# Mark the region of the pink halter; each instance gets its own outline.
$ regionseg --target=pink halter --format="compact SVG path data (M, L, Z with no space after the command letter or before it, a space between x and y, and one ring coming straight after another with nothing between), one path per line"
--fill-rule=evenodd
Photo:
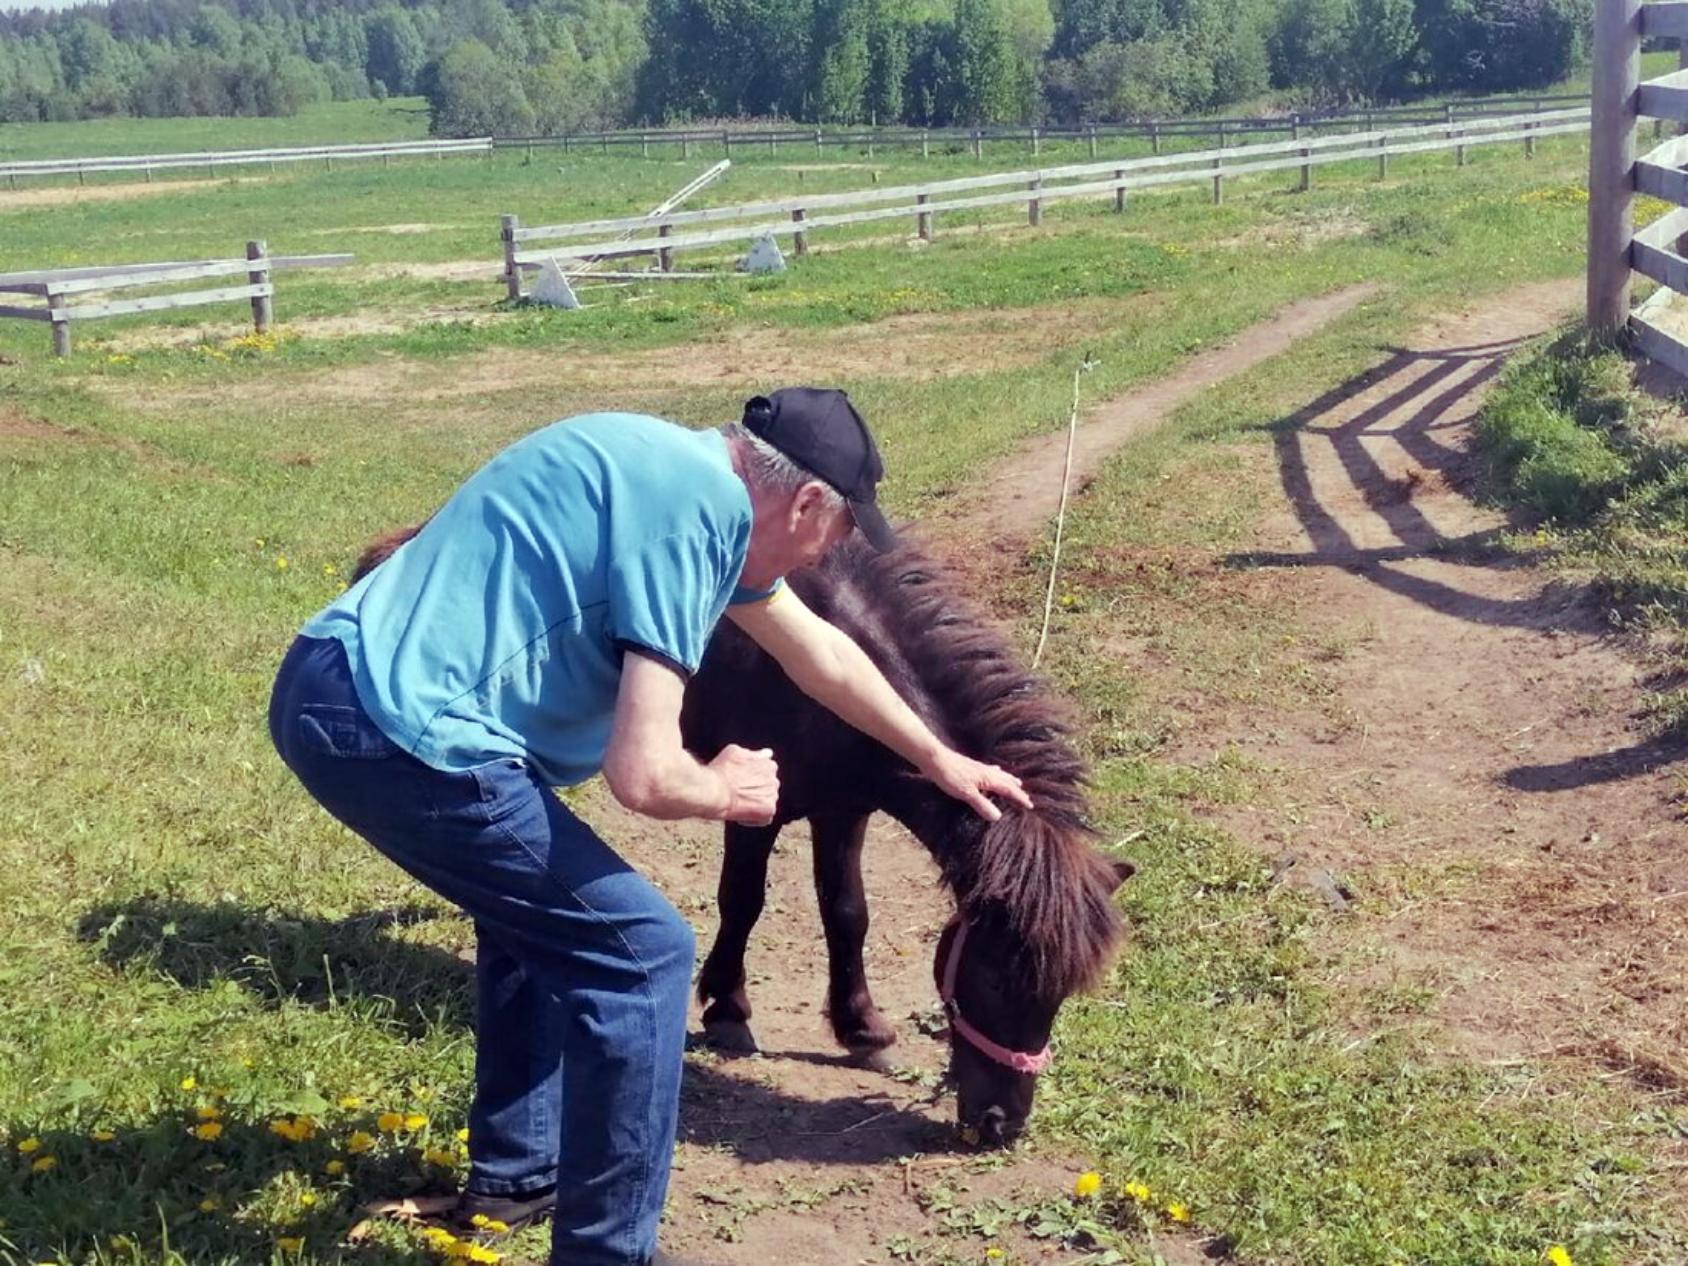
M950 1020L952 1031L988 1058L1021 1074L1036 1075L1048 1068L1053 1059L1052 1048L1046 1044L1042 1050L1034 1054L1010 1050L992 1041L962 1017L955 990L963 945L967 934L967 922L958 916L953 922L956 929L944 969L940 989L940 996Z

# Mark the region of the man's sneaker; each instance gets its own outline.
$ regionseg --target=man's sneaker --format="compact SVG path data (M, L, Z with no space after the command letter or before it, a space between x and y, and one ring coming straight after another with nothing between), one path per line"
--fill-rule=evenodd
M556 1188L552 1187L537 1192L501 1195L463 1191L448 1217L449 1225L462 1232L492 1236L514 1232L552 1217L556 1202Z

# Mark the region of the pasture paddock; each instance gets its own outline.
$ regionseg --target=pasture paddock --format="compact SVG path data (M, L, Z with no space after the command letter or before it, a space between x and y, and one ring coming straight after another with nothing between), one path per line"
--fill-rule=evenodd
M1046 548L1039 536L947 535L950 507L1021 443L1061 429L1074 359L1095 354L1086 397L1125 410L1153 384L1295 303L1372 283L1376 294L1265 362L1191 398L1101 468L1070 519L1049 667L1081 705L1101 827L1144 865L1122 897L1136 936L1107 990L1066 1010L1028 1151L1003 1161L954 1155L932 1084L930 941L946 915L906 840L869 844L874 994L905 1036L900 1080L835 1065L817 1006L825 980L803 849L782 849L752 971L763 1060L690 1056L673 1240L720 1261L1076 1260L1100 1243L1132 1262L1212 1251L1237 1262L1533 1264L1560 1242L1582 1263L1676 1263L1685 1251L1681 1095L1597 1043L1602 1013L1548 1008L1516 1044L1459 988L1487 915L1531 943L1500 879L1585 824L1541 814L1500 853L1460 834L1462 808L1497 794L1476 776L1442 810L1362 771L1383 765L1372 738L1437 669L1435 641L1403 668L1372 607L1335 605L1301 583L1334 567L1268 567L1262 552L1293 552L1279 445L1322 394L1356 393L1395 348L1426 349L1425 322L1580 271L1583 145L1563 138L1516 151L1333 172L1302 194L1289 179L1240 182L1216 208L1203 190L1134 197L1129 213L1050 206L1039 229L980 218L926 246L862 231L779 277L675 292L599 291L584 312L498 311L491 279L452 281L419 270L490 258L486 225L524 201L578 218L636 213L678 182L679 164L575 158L568 171L501 155L466 178L444 164L288 175L110 202L0 212L0 269L209 256L246 237L359 254L360 268L302 279L275 315L301 330L271 351L229 345L196 320L175 346L143 347L121 323L70 362L0 329L0 627L0 858L0 994L0 1237L28 1261L413 1261L411 1233L382 1224L354 1252L337 1248L364 1199L450 1183L469 1067L464 924L306 804L269 752L261 717L273 665L298 622L336 590L359 542L424 513L499 445L554 416L613 403L707 424L732 414L745 392L823 365L875 421L893 475L886 494L979 572L975 588L1023 639L1033 632ZM708 932L718 833L635 822L587 787L578 802ZM1338 872L1357 900L1342 918L1269 879L1276 855L1293 850ZM1568 884L1553 916L1559 944L1610 948ZM776 195L796 174L747 158L720 200ZM1550 999L1582 955L1523 960ZM1385 490L1319 486L1325 503L1356 514ZM1069 1198L1080 1168L1106 1175L1100 1201ZM859 185L850 171L804 173L810 189ZM223 1113L219 1138L194 1137L210 1107ZM1618 1004L1597 975L1576 998Z

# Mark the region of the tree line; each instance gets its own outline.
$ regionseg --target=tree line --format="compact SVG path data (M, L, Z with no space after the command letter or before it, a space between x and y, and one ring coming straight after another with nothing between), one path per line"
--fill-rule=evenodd
M286 115L317 101L418 94L427 98L433 132L444 135L548 133L628 123L759 117L846 124L974 125L999 122L1092 121L1198 112L1278 94L1305 105L1391 100L1444 91L1500 92L1546 86L1574 70L1584 56L1591 0L417 0L113 0L65 11L0 14L0 121L29 121L120 115Z

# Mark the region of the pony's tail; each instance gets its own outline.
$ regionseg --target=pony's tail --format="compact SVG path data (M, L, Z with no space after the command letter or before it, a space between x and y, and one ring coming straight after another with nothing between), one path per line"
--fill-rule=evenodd
M367 546L359 557L351 575L354 584L383 562L395 551L418 533L423 525L417 525L392 531L377 538Z

